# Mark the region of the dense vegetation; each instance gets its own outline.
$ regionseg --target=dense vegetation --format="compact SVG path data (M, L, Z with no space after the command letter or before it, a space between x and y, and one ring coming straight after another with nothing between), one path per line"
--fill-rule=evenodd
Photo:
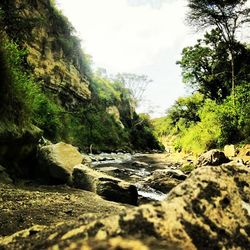
M214 147L221 147L226 144L234 143L249 142L250 136L250 67L250 50L247 45L235 41L235 87L234 94L232 93L230 63L230 59L225 42L221 39L221 34L219 30L214 30L205 34L204 39L198 40L197 44L183 49L181 61L176 62L181 66L184 83L193 90L193 94L189 96L179 98L171 108L167 112L167 116L163 118L157 119L154 122L158 136L163 137L174 138L174 145L175 149L191 152L200 153Z
M1 131L21 131L25 128L35 125L43 130L44 136L54 142L61 140L71 143L86 151L91 148L95 153L101 150L110 151L118 149L131 150L139 150L162 149L152 132L152 127L149 122L135 114L135 101L131 93L121 81L109 79L97 73L92 73L89 57L80 49L80 41L74 34L74 29L65 17L57 10L52 2L46 1L49 5L49 20L29 18L23 19L20 10L27 7L25 1L17 10L13 2L3 1L1 5L0 20L1 31L0 42L0 77L1 81L0 92L0 112L1 118L0 125ZM26 36L27 30L43 24L55 26L53 54L62 49L65 61L74 65L79 71L83 78L88 80L92 95L91 100L81 103L73 107L59 101L57 94L43 88L43 78L38 79L33 76L33 70L27 63L26 58L29 52L22 46L26 39L34 39ZM35 0L30 4L36 4Z
M249 18L250 8L247 7L246 0L217 1L188 0L189 11L187 15L187 21L194 27L199 29L210 28L210 31L205 34L203 39L199 39L195 45L183 49L181 60L176 63L180 65L182 70L183 82L192 90L193 94L189 96L180 98L174 104L167 112L167 116L154 121L157 136L163 138L172 142L176 150L181 150L198 154L213 147L222 147L226 144L249 143L250 139L250 52L248 44L243 44L236 40L237 31L241 28L243 24L249 22Z

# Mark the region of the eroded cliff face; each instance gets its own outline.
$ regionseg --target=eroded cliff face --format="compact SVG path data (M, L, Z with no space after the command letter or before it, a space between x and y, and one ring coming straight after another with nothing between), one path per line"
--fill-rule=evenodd
M69 22L54 8L49 0L9 0L5 0L0 2L0 7L3 12L4 16L3 20L7 34L12 38L20 43L22 47L26 48L28 52L27 58L27 62L35 76L40 81L44 88L50 90L58 96L60 101L66 106L78 104L83 101L90 100L91 96L91 92L89 88L89 82L86 75L87 70L83 64L84 56L80 48L80 42L73 34L73 29Z

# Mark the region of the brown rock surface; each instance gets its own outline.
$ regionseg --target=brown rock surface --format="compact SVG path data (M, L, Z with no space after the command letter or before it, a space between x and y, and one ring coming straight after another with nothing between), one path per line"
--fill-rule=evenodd
M79 153L79 151L74 147L72 145L61 142L59 143L41 147L38 153L39 164L43 175L57 180L62 183L65 183L70 181L71 176L74 166L81 164L84 159L83 155Z
M80 225L97 219L105 217L111 214L117 214L124 209L132 206L123 204L123 205L113 202L105 201L99 196L87 191L75 189L64 185L48 186L43 186L33 185L30 183L18 184L18 186L2 184L0 182L0 250L2 245L4 236L15 234L14 238L23 231L26 238L34 231L31 227L34 225L38 225L48 229L48 228L52 229L59 224L69 225L74 221L73 226ZM25 247L25 249L29 249L29 247ZM14 250L18 248L10 248Z

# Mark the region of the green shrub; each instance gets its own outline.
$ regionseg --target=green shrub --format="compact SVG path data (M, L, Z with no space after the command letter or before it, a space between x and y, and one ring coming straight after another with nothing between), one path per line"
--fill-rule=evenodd
M33 111L32 120L33 123L44 131L44 136L49 139L53 141L55 141L59 140L63 138L63 124L65 124L62 120L61 113L63 112L63 108L58 105L50 100L46 95L41 92L38 92L34 99L32 106Z
M146 150L147 151L153 149L159 150L162 151L164 150L164 147L162 143L160 143L156 136L154 134L153 129L154 129L152 124L148 115L144 114L139 114L141 115L134 114L134 117L130 131L130 139L134 149Z
M203 107L198 112L201 121L192 125L188 128L182 130L175 142L176 149L181 149L186 152L192 152L199 154L209 149L217 147L222 147L226 144L238 143L241 141L250 137L250 130L249 126L250 122L250 102L249 98L250 90L249 84L247 84L236 87L236 97L234 101L232 96L230 96L221 104L218 104L214 101L207 99Z

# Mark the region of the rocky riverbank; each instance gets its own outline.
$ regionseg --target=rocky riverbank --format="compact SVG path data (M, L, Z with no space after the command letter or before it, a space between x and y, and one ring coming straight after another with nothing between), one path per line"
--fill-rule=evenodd
M248 249L250 241L249 225L250 221L250 172L249 167L243 166L222 165L218 166L201 167L193 171L188 178L169 193L168 198L163 201L134 208L103 200L92 193L60 187L28 188L24 189L2 186L1 191L1 234L0 243L1 249Z
M42 185L36 181L24 181L16 180L14 185L1 167L0 175L5 177L0 185L0 249L137 249L248 249L250 242L250 171L247 153L244 151L244 159L228 158L221 152L217 150L213 150L201 156L197 161L189 155L174 154L117 154L89 156L79 154L73 146L62 144L43 148L39 159L43 162L45 176L65 181L65 184L53 185ZM160 201L151 201L156 199L141 195L143 191L147 193L162 194ZM138 203L146 205L135 206L136 189L138 193ZM69 161L70 156L75 161Z

